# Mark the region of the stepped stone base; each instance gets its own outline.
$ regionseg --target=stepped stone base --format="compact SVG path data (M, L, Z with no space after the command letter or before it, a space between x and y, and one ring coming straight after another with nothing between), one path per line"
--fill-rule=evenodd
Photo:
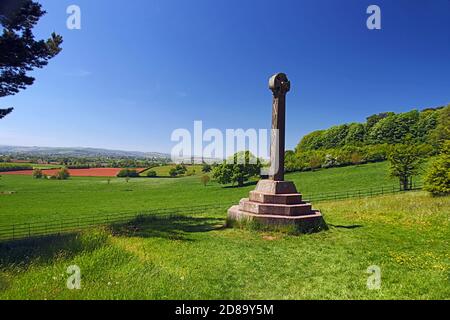
M312 205L302 201L302 195L298 193L294 183L293 182L281 181L261 180L258 184L255 191L250 192L249 198L240 200L240 204L229 209L228 214L228 220L230 224L255 221L254 222L269 226L291 226L302 232L311 232L326 229L326 225L320 212L312 209Z

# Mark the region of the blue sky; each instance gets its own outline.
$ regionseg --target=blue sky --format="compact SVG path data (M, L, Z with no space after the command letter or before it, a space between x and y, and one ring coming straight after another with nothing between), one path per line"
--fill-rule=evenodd
M133 150L169 152L174 144L169 140L173 130L179 128L193 129L193 120L203 120L205 128L270 128L271 94L267 87L268 77L277 72L286 72L293 83L288 97L287 148L293 148L305 133L345 122L362 121L371 114L386 111L402 112L412 109L443 105L450 102L450 0L397 0L393 1L337 0L248 1L228 0L131 0L125 3L107 0L40 0L48 12L36 29L36 35L42 38L54 31L64 36L63 52L44 69L33 73L36 77L36 84L17 95L1 99L0 106L15 106L15 111L0 122L0 145L83 146ZM66 8L72 4L80 5L82 13L82 30L66 29ZM382 14L382 30L368 30L366 8L372 4L380 5Z

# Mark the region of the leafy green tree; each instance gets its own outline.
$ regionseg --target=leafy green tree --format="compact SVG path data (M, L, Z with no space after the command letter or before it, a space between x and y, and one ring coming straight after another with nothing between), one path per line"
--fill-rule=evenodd
M251 178L256 176L260 173L261 163L259 159L252 155L249 151L239 152L234 155L232 159L233 165L225 162L220 165L216 166L213 170L213 177L218 183L223 184L230 184L228 183L236 184L240 187L243 187L245 182Z
M178 175L182 175L186 173L187 171L187 169L185 165L183 164L178 164L177 166L176 164L175 170L176 170Z
M443 149L446 141L450 140L450 104L443 108L444 109L439 110L439 114L437 120L437 125L435 129L431 132L430 137L430 141L433 146L438 150Z
M379 121L372 127L368 133L368 142L375 144L384 143L388 143L393 144L397 142L395 139L396 129L397 124L396 119L396 114L392 114L384 118Z
M47 65L49 60L54 57L61 51L62 37L54 33L46 40L35 40L32 30L42 16L46 13L40 4L31 0L2 0L0 3L0 24L2 33L0 36L0 97L4 97L9 95L13 95L33 84L35 79L27 73L36 68L42 68ZM10 108L0 110L0 120L13 110Z
M153 170L149 170L146 175L148 176L146 177L157 177L157 172Z
M443 152L438 158L433 161L428 170L425 177L425 185L424 189L434 195L450 195L450 140L447 140L444 145Z
M117 177L126 178L128 178L133 177L131 178L139 177L139 175L137 171L133 169L121 169L117 175Z
M288 150L285 154L285 171L288 172L293 172L301 170L302 168L301 162L297 155L294 151Z
M296 149L296 152L302 151L315 150L320 149L324 147L324 143L323 139L325 132L325 130L321 130L319 131L315 131L308 134L302 138Z
M360 123L353 123L348 126L348 131L347 135L345 139L345 144L348 145L360 145L364 143L366 130L364 125Z
M178 176L179 174L178 170L175 168L171 168L169 171L170 178L171 177L173 178Z
M366 123L367 131L368 131L380 121L383 119L388 117L389 116L395 114L392 112L384 112L382 113L381 113L370 116L366 119Z
M390 161L390 176L399 178L400 185L402 190L408 190L412 189L412 181L413 177L419 173L421 168L421 164L423 163L423 159L418 151L416 146L412 145L400 144L393 146L387 159Z
M327 130L325 130L322 136L323 146L328 149L330 148L334 148L343 146L345 143L349 128L348 125L344 124L345 125L334 126L330 128Z

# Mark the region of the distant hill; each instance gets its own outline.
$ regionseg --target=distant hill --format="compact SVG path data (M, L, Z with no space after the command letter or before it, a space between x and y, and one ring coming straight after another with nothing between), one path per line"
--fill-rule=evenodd
M66 157L93 158L99 157L116 158L128 158L151 159L167 159L171 156L163 153L151 152L128 151L103 149L95 148L90 148L78 147L74 148L54 147L34 147L12 146L0 146L0 155L42 156L49 157L49 156Z

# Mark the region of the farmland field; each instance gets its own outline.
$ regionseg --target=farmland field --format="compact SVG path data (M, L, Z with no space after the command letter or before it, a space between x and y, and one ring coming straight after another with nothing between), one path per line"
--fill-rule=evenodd
M331 230L311 235L295 236L278 233L223 228L225 213L220 210L213 210L199 214L163 219L152 218L106 228L100 228L66 236L13 244L0 244L0 299L448 299L450 292L448 282L450 198L433 198L424 192L409 193L336 202L318 203L325 216ZM67 268L70 264L79 266L82 274L81 290L66 290ZM366 269L375 265L381 269L381 290L369 290L366 285L369 275Z
M116 177L117 175L123 168L90 168L88 169L68 169L71 176L76 177ZM19 175L30 176L33 174L33 170L21 170L15 171L5 172L1 174L8 175ZM49 176L56 174L60 169L47 169L39 168L43 170L43 173ZM142 168L138 168L134 169L139 173L145 169Z
M227 204L236 203L242 198L248 196L248 192L255 187L251 184L242 188L223 187L214 182L205 187L197 176L185 177L177 179L163 178L158 179L142 178L130 179L128 183L123 179L119 178L85 177L73 177L66 181L48 180L36 180L29 176L3 175L0 179L0 225L38 221L62 218L73 218L79 216L116 213L135 213L154 209L209 204ZM337 192L355 189L385 186L391 186L397 182L387 176L387 163L377 163L350 167L329 169L313 172L293 173L287 175L287 179L294 181L301 192L307 197L311 195L329 192Z

